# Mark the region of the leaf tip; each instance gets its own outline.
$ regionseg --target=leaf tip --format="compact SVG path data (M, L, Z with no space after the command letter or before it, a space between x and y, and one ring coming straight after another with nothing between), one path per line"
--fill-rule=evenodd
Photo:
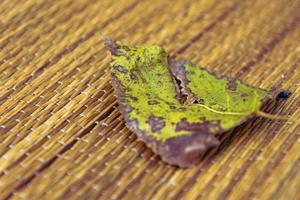
M121 46L113 39L110 38L101 33L100 36L100 38L104 44L106 48L110 51L112 55L120 55L120 51L119 50Z

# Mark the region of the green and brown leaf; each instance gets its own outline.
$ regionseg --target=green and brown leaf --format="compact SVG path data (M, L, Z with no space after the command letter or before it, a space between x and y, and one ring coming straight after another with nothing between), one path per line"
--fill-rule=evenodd
M162 160L168 163L184 167L190 166L196 164L207 150L220 144L218 137L224 132L240 124L256 114L265 100L273 97L272 93L268 91L248 86L237 80L229 79L225 77L217 77L204 69L196 66L188 62L178 62L168 57L164 49L158 46L136 47L128 47L109 39L104 39L105 44L112 54L111 70L112 80L118 99L120 107L128 126L147 144L153 151L161 156Z

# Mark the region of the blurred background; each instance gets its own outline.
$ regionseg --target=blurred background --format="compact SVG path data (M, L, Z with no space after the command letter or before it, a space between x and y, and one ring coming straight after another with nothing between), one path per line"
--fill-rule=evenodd
M227 137L213 158L188 169L181 169L165 164L155 155L126 127L113 94L108 67L110 57L100 39L100 33L129 45L159 44L178 60L189 60L218 74L237 78L254 86L269 89L273 87L289 89L293 94L291 98L277 105L271 104L264 106L265 111L280 114L289 114L298 119L300 115L300 0L213 0L209 1L129 0L1 0L0 5L0 191L0 199L141 199L145 200L170 199L299 199L300 177L299 169L300 165L300 124L258 118L227 133Z

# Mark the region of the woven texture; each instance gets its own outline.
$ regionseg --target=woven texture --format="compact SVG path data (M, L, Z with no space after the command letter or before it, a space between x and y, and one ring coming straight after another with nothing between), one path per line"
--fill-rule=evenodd
M159 199L299 199L300 177L300 120L300 11L300 0L243 1L239 0L184 1L96 0L2 0L0 4L0 145L0 199ZM178 59L189 60L219 74L238 78L251 85L263 88L285 88L294 93L288 100L266 105L264 111L275 114L289 114L298 119L297 123L257 118L229 132L226 139L211 159L207 159L195 167L187 169L181 169L165 164L155 155L126 127L118 109L116 98L113 94L108 67L110 57L99 37L101 33L130 45L147 44L159 44Z

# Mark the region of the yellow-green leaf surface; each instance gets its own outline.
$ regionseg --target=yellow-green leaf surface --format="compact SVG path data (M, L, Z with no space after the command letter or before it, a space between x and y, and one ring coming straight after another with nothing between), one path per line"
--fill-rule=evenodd
M251 87L244 84L239 81L231 80L225 77L217 77L202 68L187 62L175 62L170 59L164 49L158 46L132 47L128 47L124 46L120 43L112 43L107 45L112 53L111 72L119 101L126 120L132 130L138 133L142 137L151 137L157 143L163 144L169 140L175 138L179 138L177 144L182 136L195 134L216 135L228 130L240 124L259 110L264 100L272 97L269 91ZM150 144L154 151L159 152L159 150L155 150L157 145ZM186 144L184 148L189 148Z

